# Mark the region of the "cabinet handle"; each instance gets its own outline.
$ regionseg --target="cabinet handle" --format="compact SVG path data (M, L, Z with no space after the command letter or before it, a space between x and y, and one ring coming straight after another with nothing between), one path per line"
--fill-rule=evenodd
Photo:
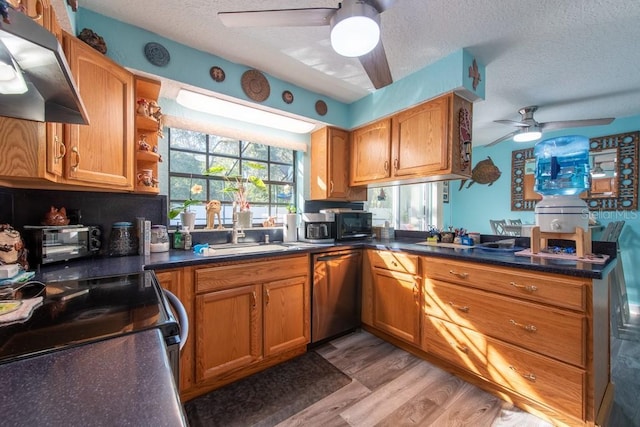
M537 331L537 327L534 325L527 325L521 324L517 322L512 319L510 319L510 323L515 326L523 329L528 332L535 332Z
M509 366L509 368L524 378L532 382L536 382L536 378L535 374L531 373L523 373L513 366Z
M469 307L467 306L463 306L457 305L450 301L449 304L453 308L465 313L468 313L469 311Z
M449 273L451 274L459 277L465 279L467 278L469 274L467 273L462 272L457 272L453 270L450 270Z
M255 307L257 304L257 296L255 291L253 291L251 295L252 299L252 305Z
M76 154L75 155L76 161L71 167L72 172L76 172L80 164L81 158L78 147L76 146L75 145L72 149L72 153Z
M33 20L38 20L42 19L43 15L43 6L41 0L37 0L36 5L36 15L29 15L28 12L27 7L24 5L22 0L19 0L18 5L19 9L27 16Z
M413 288L414 301L419 302L419 291L418 287L416 283L414 283Z
M270 294L268 288L265 292L266 299L265 303L268 305L270 301Z
M510 282L511 285L518 289L521 289L530 293L536 292L539 289L534 285L524 285L518 284L514 282Z
M395 159L394 159L393 163L394 171L397 171L398 169L399 162L397 158Z
M54 135L54 151L58 153L54 156L54 162L57 163L66 155L66 147L64 143L60 141L58 135Z
M388 172L389 168L389 161L385 161L384 164L384 171L387 172Z
M332 179L330 182L330 188L329 193L330 195L333 194L334 190L334 183Z
M455 347L460 351L466 354L470 353L469 352L469 348L466 346L460 346L462 345L455 344Z

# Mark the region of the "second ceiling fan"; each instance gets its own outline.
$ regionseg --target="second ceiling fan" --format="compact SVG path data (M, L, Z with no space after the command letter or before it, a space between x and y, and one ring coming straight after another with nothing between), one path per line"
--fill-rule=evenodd
M530 106L521 108L518 112L521 116L521 121L505 120L496 120L493 122L515 126L519 129L493 141L485 146L492 146L504 141L512 138L517 142L522 142L533 141L540 138L543 131L590 126L606 125L612 122L615 118L608 118L577 120L558 121L546 122L538 122L534 119L533 115L539 106Z
M380 35L380 22L379 15L390 7L396 0L345 0L336 8L312 8L248 11L219 12L218 16L223 24L228 27L292 26L331 26L331 40L333 48L340 54L344 56L357 57L365 70L375 88L379 89L392 83L393 81ZM351 32L351 28L355 28L355 33Z

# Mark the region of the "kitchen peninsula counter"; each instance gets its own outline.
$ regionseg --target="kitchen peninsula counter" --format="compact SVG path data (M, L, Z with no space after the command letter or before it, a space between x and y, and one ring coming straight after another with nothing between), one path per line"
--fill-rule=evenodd
M0 365L0 378L5 392L0 407L2 414L3 425L18 426L53 425L81 426L98 425L123 425L186 426L187 424L171 373L163 339L159 330L153 329L106 340L95 343L52 352Z

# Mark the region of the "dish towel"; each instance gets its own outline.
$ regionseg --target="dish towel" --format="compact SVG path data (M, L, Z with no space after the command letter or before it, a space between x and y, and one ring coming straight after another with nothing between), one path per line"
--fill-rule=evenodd
M39 307L43 304L43 297L39 295L39 297L28 299L16 301L3 301L6 303L21 302L21 305L16 310L0 315L0 326L11 323L23 322L30 318L34 310Z

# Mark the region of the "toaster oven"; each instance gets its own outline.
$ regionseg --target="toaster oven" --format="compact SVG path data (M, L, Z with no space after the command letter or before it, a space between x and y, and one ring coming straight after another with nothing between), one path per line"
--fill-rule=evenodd
M69 225L71 226L24 226L24 237L26 246L29 252L29 262L34 265L38 265L51 263L95 255L100 251L102 230L96 226Z

